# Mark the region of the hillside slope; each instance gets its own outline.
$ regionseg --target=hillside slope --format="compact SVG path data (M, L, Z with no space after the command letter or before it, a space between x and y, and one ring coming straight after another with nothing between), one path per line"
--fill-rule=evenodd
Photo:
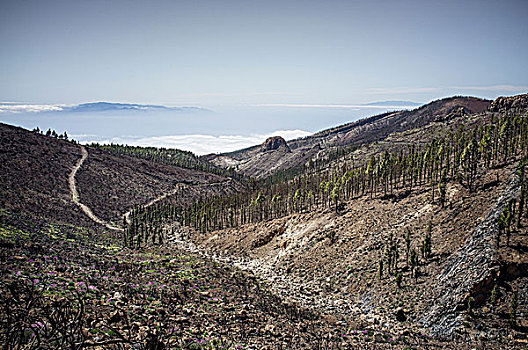
M62 222L74 222L84 226L91 226L92 222L84 214L72 201L70 190L68 186L68 177L73 167L81 156L81 151L79 146L64 140L58 140L5 124L0 124L0 184L0 207L14 212L28 213L51 220Z
M486 112L468 115L458 110L447 118L439 118L427 125L390 134L384 141L365 145L349 153L334 163L332 172L300 177L272 188L261 188L251 195L250 218L232 228L223 228L185 234L199 247L221 260L252 271L272 284L276 293L304 305L336 315L353 327L371 326L404 334L420 329L430 335L485 343L484 348L493 348L496 341L513 348L528 341L528 253L528 217L525 213L527 184L526 171L528 94L495 100ZM388 164L397 164L415 146L424 152L408 160L423 164L433 155L441 160L446 148L452 147L450 159L465 159L458 165L460 172L442 185L418 181L409 187L409 179L399 189L397 180L407 166L398 165L394 173L382 169ZM514 158L500 157L494 164L485 166L486 150L492 134L502 151L517 149L519 153ZM466 180L469 163L468 152L474 152L481 165L474 168L474 182L469 187ZM350 174L357 189L349 199L337 204L345 194ZM508 130L516 129L524 134L521 138L512 137ZM330 184L329 191L310 184L319 181L324 185ZM435 172L432 165L423 172L423 178ZM334 204L329 204L333 187L337 189ZM365 184L377 190L365 195ZM365 168L357 168L358 164L372 164ZM383 178L372 180L375 174L382 174ZM356 167L347 172L347 163ZM442 201L438 198L443 190L445 197Z
M93 227L93 223L73 202L68 180L72 170L82 156L81 147L71 142L46 136L8 125L0 123L0 152L1 208L7 209L13 212L28 213L50 220ZM87 157L76 174L75 179L80 202L88 206L100 218L121 225L123 215L135 206L145 204L173 190L181 183L189 187L197 186L197 191L186 190L186 196L179 198L183 204L216 192L216 186L205 186L201 185L218 183L219 193L236 191L241 185L224 177L202 171L186 169L170 165L126 155L118 155L94 147L86 147Z
M172 191L180 184L185 184L191 186L198 186L206 184L217 183L223 188L222 183L228 182L228 178L200 171L181 168L161 163L158 163L127 155L118 155L95 148L87 147L89 155L83 166L79 171L77 176L79 189L80 201L93 208L95 214L107 220L120 222L121 216L136 204L145 204L157 197ZM182 203L186 203L202 196L212 195L214 191L214 187L203 187L202 193L198 193L196 197L182 198Z
M370 117L351 123L325 130L304 138L288 141L288 145L292 152L286 153L279 150L275 152L262 152L261 146L255 146L242 150L219 155L210 155L205 157L214 164L227 168L232 167L238 171L249 176L263 177L302 165L315 158L324 158L327 153L336 147L365 144L383 140L392 133L421 128L434 121L444 121L462 115L480 113L486 110L490 105L491 101L470 97L453 97L435 101L410 111L404 111L390 112Z
M143 251L126 249L122 244L121 237L94 223L74 204L68 186L68 178L83 153L78 145L2 124L0 128L1 146L0 270L0 342L7 349L97 348L112 349L132 348L145 349L178 348L245 348L274 349L279 344L284 347L305 349L317 344L322 348L348 347L371 348L398 348L396 334L367 330L353 331L330 315L324 315L272 294L255 276L171 245L166 247L153 246ZM86 163L92 158L91 165L80 164L79 173L85 168L85 178L75 176L82 201L91 205L94 212L110 220L135 203L119 199L122 195L142 204L175 185L175 181L190 181L177 195L163 198L181 204L208 194L209 181L224 181L215 175L191 172L130 157L114 157L87 147ZM422 346L439 344L436 340L408 337L404 343ZM375 346L370 343L374 336L384 337ZM118 198L108 201L109 193Z

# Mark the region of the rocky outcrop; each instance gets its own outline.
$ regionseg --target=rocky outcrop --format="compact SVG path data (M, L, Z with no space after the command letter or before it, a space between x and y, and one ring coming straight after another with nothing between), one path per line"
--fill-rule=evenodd
M270 137L264 141L260 148L260 151L263 152L280 149L281 148L287 151L287 152L291 152L291 151L287 143L283 137L279 136L273 136L275 137Z
M514 114L517 113L526 113L528 109L528 94L519 95L508 97L500 97L494 100L489 107L490 111L494 112Z
M500 268L494 239L498 228L498 220L504 209L512 198L516 198L520 189L520 183L518 175L514 173L510 178L507 188L483 222L477 226L472 235L465 243L445 264L446 268L434 284L435 291L434 302L428 310L418 322L433 336L450 337L454 335L457 329L462 326L464 319L461 311L467 309L467 302L470 296L478 303L484 301L489 294Z
M463 117L468 115L471 114L471 111L465 107L463 106L459 106L461 107L454 107L451 112L445 115L438 115L436 116L434 121L437 122L443 122L451 120L459 117Z

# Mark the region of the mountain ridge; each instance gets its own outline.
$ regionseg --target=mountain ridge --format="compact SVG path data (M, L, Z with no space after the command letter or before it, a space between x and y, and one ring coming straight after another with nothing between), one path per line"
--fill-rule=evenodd
M166 111L205 111L207 110L200 107L169 107L161 105L144 104L126 103L119 103L98 101L98 102L83 103L65 109L62 111L69 112L95 112L118 111L145 111L149 110Z
M99 101L71 105L61 104L32 104L10 103L0 103L0 112L7 113L19 113L23 112L40 113L86 113L91 112L95 113L104 112L112 112L127 111L131 112L152 111L196 112L200 111L204 112L208 112L211 110L205 108L192 106L174 107L170 107L161 105L149 104L126 103Z
M392 133L424 126L440 118L444 118L461 109L469 114L485 112L491 104L490 100L473 97L456 96L433 101L414 109L383 113L320 131L305 137L286 141L292 152L285 160L282 156L280 166L275 166L277 157L270 153L268 162L258 151L262 145L256 145L236 151L220 154L214 154L203 156L217 166L235 169L249 176L263 177L279 171L300 166L306 163L308 159L307 155L322 157L330 148L358 145L383 140Z

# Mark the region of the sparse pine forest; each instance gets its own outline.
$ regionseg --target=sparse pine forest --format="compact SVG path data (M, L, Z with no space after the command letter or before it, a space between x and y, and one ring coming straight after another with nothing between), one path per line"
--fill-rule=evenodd
M126 246L139 248L149 244L162 244L168 230L175 230L175 221L181 226L188 226L202 233L283 217L292 214L327 208L339 213L345 203L355 198L362 197L387 199L409 195L416 189L429 191L431 203L444 207L446 199L446 184L457 181L471 193L478 190L477 181L480 172L526 158L528 151L528 121L526 117L506 115L500 118L494 117L488 122L468 128L459 127L448 132L445 137L433 140L424 146L409 145L406 149L387 151L373 155L363 165L355 162L337 162L335 166L325 171L315 172L307 170L289 181L287 174L282 182L268 179L253 183L252 190L228 196L201 199L188 206L180 206L166 202L147 207L137 206L132 213L130 222L126 224L124 239ZM504 214L500 236L508 237L514 218L513 208ZM526 206L526 189L524 184L516 220ZM426 247L421 246L422 258L426 258L430 249L430 242L426 242Z
M526 242L528 222L528 117L525 112L528 101L522 96L516 110L509 106L510 100L500 100L485 111L468 114L455 105L444 109L440 119L401 131L391 130L389 137L344 145L341 139L292 141L288 149L268 149L257 146L225 158L227 170L189 152L160 148L113 145L79 145L66 134L36 129L32 133L8 126L0 128L5 151L1 153L5 183L0 211L0 257L3 267L0 288L5 296L0 301L0 341L6 349L76 348L151 349L315 348L320 349L377 348L503 348L504 343L513 348L527 339ZM242 173L251 161L258 165L284 161L283 156L289 159L269 175ZM81 204L101 217L95 221L73 200L75 191ZM376 123L391 113L370 120ZM368 127L369 120L356 123Z
M123 145L115 144L104 144L92 143L90 146L98 148L118 155L123 154L148 160L161 163L175 166L193 170L197 170L238 179L242 179L243 177L231 169L223 169L215 166L197 156L192 152L175 149Z

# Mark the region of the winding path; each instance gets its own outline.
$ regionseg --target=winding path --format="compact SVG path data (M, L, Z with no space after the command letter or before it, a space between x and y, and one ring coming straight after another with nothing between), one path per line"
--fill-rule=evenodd
M123 231L123 229L112 224L96 216L88 206L80 202L75 179L77 172L88 157L88 153L85 147L79 144L82 153L82 157L77 162L69 176L68 181L73 202L82 209L85 214L92 220L97 223L103 225L109 229L117 231ZM176 186L172 191L163 194L155 198L142 207L148 207L167 197L174 195L183 187L203 187L212 186L229 183L232 179L230 178L224 181L213 183L209 183L197 185L189 185L181 183ZM133 209L129 209L123 216L128 224L130 224L130 216Z
M92 220L97 223L103 225L109 229L117 231L123 231L123 229L115 226L103 220L95 215L89 207L84 204L80 202L78 192L76 186L75 176L77 172L88 157L88 153L84 146L80 145L82 156L77 162L69 176L68 180L70 191L72 195L72 199L75 204L80 207L85 214Z

